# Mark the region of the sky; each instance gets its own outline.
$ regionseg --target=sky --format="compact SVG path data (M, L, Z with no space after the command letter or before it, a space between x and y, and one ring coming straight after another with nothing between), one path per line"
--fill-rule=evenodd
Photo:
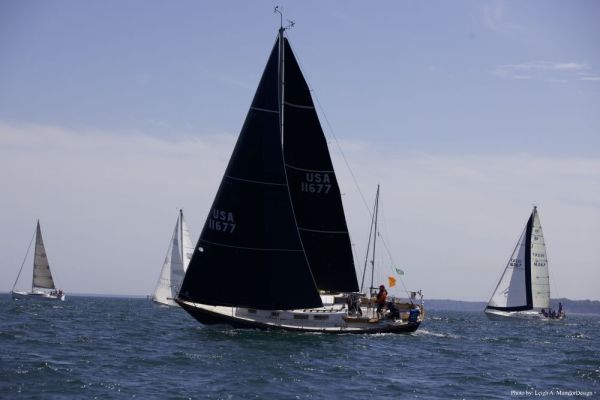
M314 96L340 184L359 277L362 271L376 184L381 184L381 232L386 244L378 249L379 283L385 283L393 265L404 270L403 283L408 290L422 289L426 298L488 301L534 206L538 206L548 252L552 297L599 300L600 264L600 29L600 4L596 1L357 1L130 1L0 0L0 291L10 291L39 218L54 279L68 293L149 295L157 282L179 208L183 209L195 241L200 233L280 25L272 8L278 3L295 26L287 34ZM28 288L31 271L31 254L17 287Z

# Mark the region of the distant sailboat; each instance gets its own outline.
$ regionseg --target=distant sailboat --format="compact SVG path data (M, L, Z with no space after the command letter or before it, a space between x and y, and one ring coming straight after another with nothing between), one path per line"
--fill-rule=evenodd
M397 316L357 315L356 308L360 294L340 191L325 139L309 89L282 28L281 27L255 95L176 300L186 311L203 324L227 324L235 327L312 332L345 333L412 332L419 327L421 319L416 313L412 318Z
M65 293L61 290L57 290L52 276L42 236L39 220L38 219L35 235L35 244L33 270L32 286L31 291L19 291L15 289L27 258L31 244L31 242L14 284L11 293L14 300L23 299L56 300L64 301L65 297Z
M193 252L194 248L188 227L184 219L182 210L180 210L167 253L156 288L152 297L153 301L164 305L177 306L173 299L175 298L178 292Z
M550 293L549 274L545 243L537 207L534 206L533 210L515 248L500 280L485 310L486 315L493 317L548 318L553 316L549 314L550 302ZM564 318L565 315L561 307L558 314L553 318Z

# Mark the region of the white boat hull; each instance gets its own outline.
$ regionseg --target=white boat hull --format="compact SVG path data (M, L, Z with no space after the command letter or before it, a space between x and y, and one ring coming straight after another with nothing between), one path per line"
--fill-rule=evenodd
M536 320L556 320L563 319L567 316L563 315L556 318L550 318L545 316L539 312L535 310L517 311L512 311L510 312L492 309L485 309L484 311L487 317L493 320L501 320L509 318L513 319Z
M34 291L30 292L20 291L13 291L11 292L13 300L28 300L51 301L64 301L66 296L63 292L62 294L40 291Z
M179 305L171 298L161 299L154 297L152 297L152 301L156 304L162 306L176 307Z
M367 308L363 308L363 316L349 316L345 308L338 305L312 309L286 310L260 310L245 308L206 305L178 299L178 304L200 322L205 325L224 324L239 328L248 328L270 330L281 330L302 332L333 333L407 333L416 331L421 323L421 311L417 318L397 319L387 318L367 317Z

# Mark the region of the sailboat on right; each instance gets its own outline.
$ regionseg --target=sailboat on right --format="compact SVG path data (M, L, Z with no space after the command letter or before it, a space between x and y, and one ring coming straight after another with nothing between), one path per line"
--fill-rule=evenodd
M566 315L560 303L557 311L550 310L550 295L549 274L545 243L537 207L535 205L532 212L495 290L484 311L492 319L509 317L516 318L554 319L565 319Z

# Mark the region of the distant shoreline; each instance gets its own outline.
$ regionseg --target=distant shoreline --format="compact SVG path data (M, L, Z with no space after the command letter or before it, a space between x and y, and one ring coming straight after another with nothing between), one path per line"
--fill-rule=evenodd
M469 301L445 299L430 299L424 298L425 308L429 310L452 311L483 311L487 303L484 301ZM554 309L558 307L558 302L562 303L564 308L568 314L600 315L600 301L596 300L573 300L565 298L560 298L556 299L551 299L551 305ZM106 294L94 293L68 293L67 296L74 297L116 298L129 299L145 299L151 297L151 295ZM9 295L11 292L0 292L0 295Z
M443 299L425 299L425 308L431 310L460 311L483 311L488 302L466 301ZM551 308L557 308L560 301L568 314L583 314L600 315L600 301L596 300L573 300L565 298L559 298L555 299L551 299Z

